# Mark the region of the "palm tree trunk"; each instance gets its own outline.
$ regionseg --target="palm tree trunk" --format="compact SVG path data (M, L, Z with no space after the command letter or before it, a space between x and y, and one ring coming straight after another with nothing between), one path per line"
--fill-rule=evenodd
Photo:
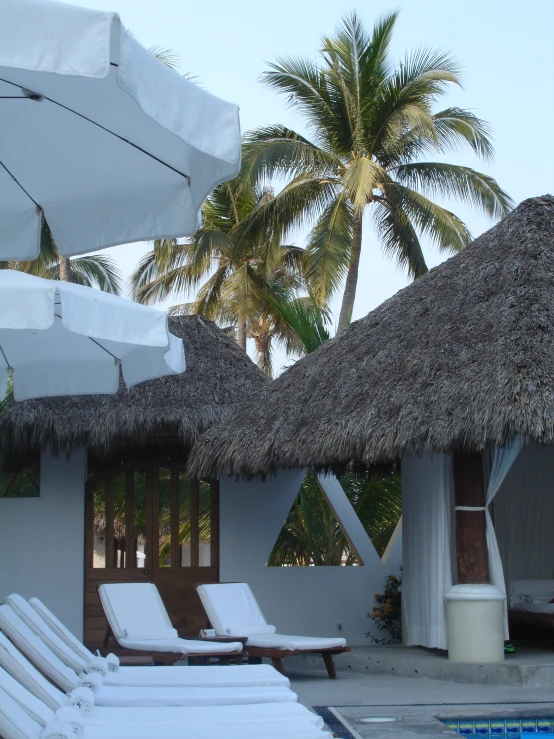
M261 330L255 337L255 342L257 353L257 365L262 371L270 377L272 376L271 357L270 349L271 343L271 335Z
M355 300L362 243L362 215L355 214L354 217L352 251L340 313L337 334L341 333L349 324L351 319Z
M69 282L73 283L74 279L71 267L71 262L69 258L65 258L60 255L59 260L59 272L60 280L65 282Z
M239 317L237 328L237 342L240 348L246 351L247 347L247 335L246 320L240 319Z

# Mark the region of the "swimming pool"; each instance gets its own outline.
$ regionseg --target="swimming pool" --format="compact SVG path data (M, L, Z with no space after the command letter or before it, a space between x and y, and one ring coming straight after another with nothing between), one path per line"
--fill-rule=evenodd
M446 719L442 721L444 725L464 736L476 736L482 739L509 737L515 739L522 735L526 736L534 734L554 734L554 718L549 718L527 718L459 719Z

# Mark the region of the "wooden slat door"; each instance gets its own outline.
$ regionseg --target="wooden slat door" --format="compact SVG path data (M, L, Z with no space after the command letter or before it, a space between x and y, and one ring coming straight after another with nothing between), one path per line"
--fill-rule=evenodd
M144 464L129 464L110 469L90 479L87 484L85 598L84 618L85 643L92 649L100 648L107 624L97 592L98 586L104 582L155 582L173 623L181 636L197 636L200 628L207 626L207 618L196 592L197 584L219 582L219 536L218 485L216 481L191 481L185 475L183 461L164 461Z

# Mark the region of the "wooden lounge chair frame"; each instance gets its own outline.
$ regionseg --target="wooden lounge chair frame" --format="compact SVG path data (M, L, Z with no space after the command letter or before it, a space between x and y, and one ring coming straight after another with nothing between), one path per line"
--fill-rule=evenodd
M205 664L212 658L218 659L220 664L228 664L232 661L237 664L242 664L245 656L245 651L240 652L232 652L198 653L182 654L171 652L153 652L147 655L156 663L160 663L164 665L172 665L176 662L182 660L187 659L189 665L198 664ZM117 656L140 657L144 657L145 652L139 650L123 648L118 643L114 636L110 625L108 624L103 642L103 649L107 650L109 646L109 642L112 637L117 646L112 650Z
M280 673L284 674L284 669L282 661L285 657L301 655L316 654L322 655L329 679L337 679L336 671L333 659L335 655L351 651L351 648L347 646L313 650L305 649L292 650L249 646L247 642L245 647L246 651L250 658L257 661L264 657L271 659L273 665Z

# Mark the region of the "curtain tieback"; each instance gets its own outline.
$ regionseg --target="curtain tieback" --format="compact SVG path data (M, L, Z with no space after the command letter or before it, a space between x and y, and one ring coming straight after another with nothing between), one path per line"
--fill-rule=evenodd
M488 507L484 507L462 506L456 506L454 511L486 511Z

